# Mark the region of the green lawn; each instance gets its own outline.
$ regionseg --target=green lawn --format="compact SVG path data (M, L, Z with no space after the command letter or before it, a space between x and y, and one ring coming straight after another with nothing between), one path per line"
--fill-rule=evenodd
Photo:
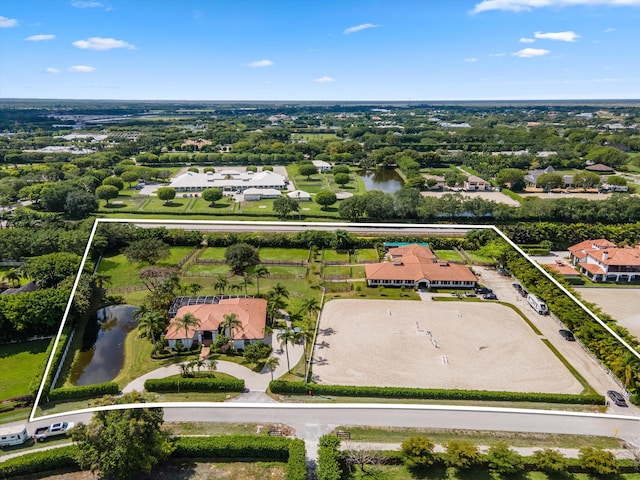
M132 263L122 254L106 256L101 259L98 271L107 274L112 278L109 287L114 288L128 286L142 285L139 275L140 268L146 265L145 263ZM158 262L158 266L174 266L194 247L170 247L170 256L162 261Z
M215 260L224 260L225 258L224 256L226 249L225 247L208 247L199 255L198 259Z
M50 342L50 340L37 341L0 345L0 401L17 396L28 394L30 384L41 371L41 367L47 359L45 353Z
M290 138L298 140L315 141L339 140L339 137L332 133L292 133Z
M436 250L435 252L439 259L451 261L459 262L463 261L462 257L455 251L453 250Z
M399 288L371 287L367 287L365 281L359 282L354 282L354 290L347 292L340 292L328 294L326 299L335 298L354 298L377 299L382 299L391 300L395 299L408 300L420 300L419 296L413 289L409 288L405 289L404 292Z
M354 278L365 278L365 267L363 266L352 266L351 269L351 277Z
M309 249L291 248L279 248L263 247L259 249L259 256L261 260L302 261L306 261L309 255Z
M327 261L336 262L338 261L348 265L350 260L348 253L340 253L334 250L330 249L324 249L323 252L323 261Z
M181 213L186 212L188 208L196 199L194 198L183 198L176 196L175 199L165 204L165 202L155 197L149 197L149 201L142 207L145 212L172 213Z
M466 250L467 255L474 261L480 263L482 263L495 264L495 262L492 258L486 257L479 255L475 252Z
M222 198L212 205L200 197L194 199L189 209L190 212L201 213L208 213L214 215L219 212L222 213L233 212L236 204L230 200L234 197L228 196Z
M322 272L325 275L344 275L348 276L352 273L350 267L346 266L325 266L327 267L323 267Z
M355 251L355 256L357 260L358 261L378 261L378 255L376 250L374 249L360 249Z
M230 271L230 267L225 264L195 264L190 266L186 272L186 277L190 274L206 273L213 276L215 275L228 273Z
M106 200L99 200L99 212L111 213L124 212L136 212L140 207L149 197L139 195L134 197L120 194L115 200L110 200L108 206Z
M307 271L307 267L287 266L269 265L265 265L270 275L305 275ZM254 268L249 268L246 272L253 273Z

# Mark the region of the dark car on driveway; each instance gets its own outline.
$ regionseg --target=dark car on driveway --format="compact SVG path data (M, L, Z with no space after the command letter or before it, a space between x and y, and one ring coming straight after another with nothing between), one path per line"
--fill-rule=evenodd
M482 296L483 299L488 300L497 300L497 296L493 293L487 293Z
M627 405L625 398L618 392L617 391L609 390L608 392L607 390L607 395L616 405L626 407Z
M475 293L480 295L489 294L493 292L492 289L486 288L488 287L479 287L474 289Z
M564 329L560 329L559 332L559 333L565 340L570 341L575 341L575 338L572 332L568 330Z

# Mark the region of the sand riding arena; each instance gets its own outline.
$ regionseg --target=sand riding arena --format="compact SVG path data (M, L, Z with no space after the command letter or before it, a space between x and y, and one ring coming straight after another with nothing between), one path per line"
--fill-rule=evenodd
M581 385L520 316L508 307L492 302L453 302L370 300L330 300L323 309L313 357L313 377L318 383L366 386L370 385L433 388L559 393L579 394L582 390Z

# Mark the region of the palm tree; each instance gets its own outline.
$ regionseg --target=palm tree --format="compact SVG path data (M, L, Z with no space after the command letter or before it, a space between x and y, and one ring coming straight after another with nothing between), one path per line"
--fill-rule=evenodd
M200 320L196 316L189 312L187 312L181 317L177 317L174 321L178 329L184 329L185 333L185 339L188 339L189 328L193 328L195 329L200 326Z
M188 287L190 292L192 295L193 296L197 296L197 294L202 290L203 286L197 283L190 283Z
M312 318L316 316L321 309L318 300L314 297L310 297L304 301L301 307L301 311L305 312Z
M283 285L281 283L277 283L270 291L270 295L271 293L274 297L275 296L287 299L289 298L289 292L287 288Z
M229 285L229 282L225 274L220 274L216 276L213 286L214 289L222 294L224 294L226 290Z
M229 337L233 340L233 336L234 330L239 329L242 325L242 323L235 312L230 314L223 315L224 320L221 324L222 329L228 329L229 333Z
M286 304L284 302L281 297L272 294L270 291L267 297L267 317L270 323L275 320L280 310L285 308Z
M12 283L13 288L20 286L20 282L21 276L17 269L14 268L7 272L2 278L7 281Z
M313 340L313 332L310 330L301 330L294 333L294 339L295 343L302 342L304 350L303 352L305 357L305 363L308 362L307 349L308 343Z
M111 284L111 276L110 276L103 272L95 272L92 276L92 281L96 288L101 290L106 286Z
M248 295L248 291L247 288L249 285L253 285L253 281L251 277L248 273L245 272L242 277L244 287L245 295Z
M279 358L271 356L266 360L265 365L265 366L269 367L270 372L272 381L274 380L273 372L277 367L280 363Z
M145 306L143 306L134 313L134 317L137 317L139 321L138 326L139 332L144 334L150 337L155 351L156 343L156 334L161 332L165 319L163 315L159 312L151 311L147 310Z
M256 266L254 270L254 274L256 279L257 293L258 297L260 294L260 287L259 282L260 278L264 278L269 276L271 274L270 273L266 267L266 266L260 264Z
M277 335L277 339L279 340L281 347L284 345L286 354L288 371L290 371L290 363L288 349L288 344L291 343L293 344L295 341L295 336L294 332L290 329L287 328L280 331Z
M207 364L209 371L213 373L214 372L217 370L217 361L213 359L209 359Z
M229 285L230 292L231 291L240 291L243 289L243 285L239 283L233 283Z

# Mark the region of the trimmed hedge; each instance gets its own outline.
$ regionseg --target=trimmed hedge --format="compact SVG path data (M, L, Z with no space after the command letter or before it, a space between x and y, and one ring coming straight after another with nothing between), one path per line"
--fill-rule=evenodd
M187 392L243 392L245 387L244 380L240 379L212 378L170 378L160 379L150 379L145 381L144 386L145 390L152 392L168 392L172 393Z
M306 452L304 441L296 439L290 440L288 452L288 459L286 473L286 480L307 480L307 475Z
M80 469L75 459L75 454L77 447L73 445L48 450L25 454L5 461L0 464L0 479L4 479L15 478L20 475L25 475L66 468Z
M173 458L242 459L268 459L274 461L287 461L289 455L288 450L290 440L284 437L255 436L245 435L224 435L222 436L198 437L180 437L175 442L175 451L171 454Z
M308 384L298 382L271 381L270 389L273 393L284 394L307 394L310 390L315 394L341 396L364 397L399 398L454 400L507 401L518 402L535 402L575 404L600 405L604 403L604 396L595 394L581 395L525 392L514 392L471 390L455 390L365 386L326 385Z
M62 388L52 390L46 395L45 399L49 402L64 400L84 399L98 397L105 395L116 395L120 393L120 389L117 383L113 382L108 382L104 383L82 386Z

